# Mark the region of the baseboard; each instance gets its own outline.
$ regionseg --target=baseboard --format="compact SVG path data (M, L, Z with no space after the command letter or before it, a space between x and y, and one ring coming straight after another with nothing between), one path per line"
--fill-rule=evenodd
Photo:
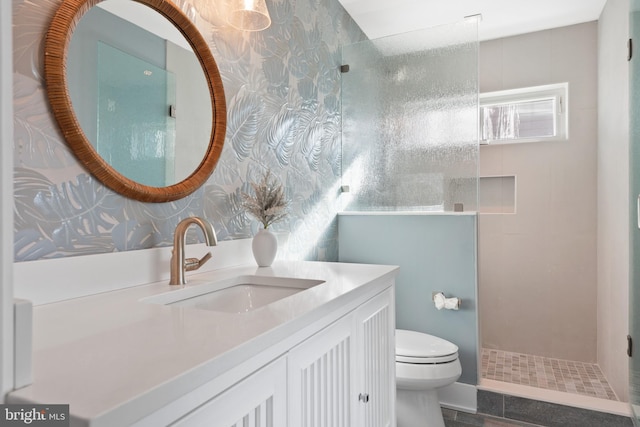
M474 414L477 412L477 390L476 386L457 382L456 383L438 390L438 394L440 405L446 408Z

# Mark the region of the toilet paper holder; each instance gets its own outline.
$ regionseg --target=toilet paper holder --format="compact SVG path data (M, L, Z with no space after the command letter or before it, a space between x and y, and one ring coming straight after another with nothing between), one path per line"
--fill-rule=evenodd
M432 299L435 305L438 310L444 309L453 310L459 310L461 303L461 299L456 297L446 297L443 292L432 292Z

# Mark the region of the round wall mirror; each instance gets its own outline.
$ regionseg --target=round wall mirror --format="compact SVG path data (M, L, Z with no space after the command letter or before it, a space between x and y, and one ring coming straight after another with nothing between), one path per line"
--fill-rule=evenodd
M226 109L223 86L215 61L205 41L195 26L173 3L163 0L64 0L54 17L46 37L44 71L49 101L54 115L66 141L82 164L105 185L122 195L145 202L165 202L185 197L204 184L214 169L223 148L226 126Z

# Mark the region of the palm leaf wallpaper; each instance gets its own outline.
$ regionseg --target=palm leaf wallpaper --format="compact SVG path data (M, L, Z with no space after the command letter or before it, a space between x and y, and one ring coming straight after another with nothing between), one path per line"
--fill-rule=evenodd
M195 22L209 44L222 75L228 112L225 146L217 167L207 183L193 194L178 201L156 204L133 201L114 193L95 179L79 164L61 136L48 105L42 73L43 39L50 21L62 0L13 0L14 44L15 261L22 261L141 249L170 245L177 222L188 216L201 216L211 221L220 240L249 238L257 231L259 223L246 215L242 207L240 194L249 190L249 181L258 181L269 168L285 186L287 198L291 201L288 219L273 226L274 230L287 238L285 256L292 259L337 261L337 213L341 168L340 64L341 46L366 38L337 0L267 0L272 20L271 27L259 33L241 32L228 27L209 24L194 13L189 0L174 0Z

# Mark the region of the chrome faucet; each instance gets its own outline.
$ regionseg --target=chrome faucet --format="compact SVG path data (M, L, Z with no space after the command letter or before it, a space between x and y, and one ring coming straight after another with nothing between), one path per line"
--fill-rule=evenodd
M209 246L217 246L217 240L214 229L209 222L198 217L190 217L181 221L177 226L174 235L174 239L173 248L170 266L170 285L182 285L186 284L185 271L197 270L212 257L211 252L207 253L204 257L198 260L197 258L189 258L185 259L185 238L188 228L193 224L198 225L204 233L205 243Z

